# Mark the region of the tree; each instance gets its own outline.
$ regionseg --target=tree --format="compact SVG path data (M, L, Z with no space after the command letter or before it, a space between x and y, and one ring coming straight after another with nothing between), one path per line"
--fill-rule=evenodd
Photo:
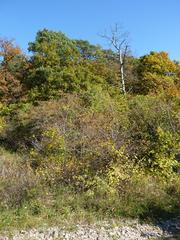
M30 66L26 83L27 88L30 89L30 96L34 99L38 99L45 100L51 98L57 98L63 92L77 92L89 90L90 85L96 84L100 84L105 87L107 83L116 79L117 72L113 74L114 65L111 69L112 63L109 64L114 53L111 51L104 51L100 46L92 45L88 41L78 40L72 40L67 37L61 32L56 32L45 29L39 31L34 42L29 43L29 49L33 54L30 59Z
M0 66L0 101L5 102L14 102L20 95L22 86L21 85L21 79L22 73L20 69L20 65L18 64L22 63L22 61L23 57L21 49L14 44L13 41L0 38L0 61L1 59Z
M119 85L119 79L118 65L116 60L115 62L116 55L111 49L107 49L107 50L102 48L98 45L93 45L88 42L89 41L80 40L76 40L75 42L77 47L80 54L80 58L79 62L86 70L86 72L88 68L89 73L91 76L91 83L93 82L97 84L102 82L102 87L104 88L108 87L113 86L113 87Z
M81 57L85 60L96 60L102 57L102 49L101 47L97 45L93 45L88 42L89 41L83 40L75 40L75 43L77 48L79 52Z
M179 80L176 64L172 61L170 59L167 52L150 52L150 54L145 55L140 58L137 65L137 70L138 78L136 82L134 82L134 92L140 94L157 93L162 90L170 93L171 94L176 94L177 88L176 90L175 81L177 81L177 77Z
M127 33L121 33L119 26L116 23L115 25L111 30L110 34L106 34L106 33L102 35L101 36L106 39L113 48L115 50L117 58L118 64L119 64L120 78L122 92L125 96L126 92L125 76L124 69L126 58L128 54L129 48L127 36Z
M74 85L72 76L73 73L72 68L77 62L79 54L74 42L67 37L61 32L56 32L43 29L37 33L35 41L29 43L29 51L33 53L30 60L31 67L29 70L28 77L26 81L27 87L33 91L42 98L47 98L58 95L59 90L68 91ZM70 80L65 83L65 78L67 81L67 77ZM68 69L70 70L68 74Z

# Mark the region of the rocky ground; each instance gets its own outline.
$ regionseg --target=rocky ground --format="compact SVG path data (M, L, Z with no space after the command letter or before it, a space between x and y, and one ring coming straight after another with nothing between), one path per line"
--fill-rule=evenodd
M144 240L149 239L153 240L158 239L180 239L180 216L169 220L159 222L157 225L144 224L140 224L137 220L124 220L117 222L100 222L96 224L88 225L84 225L80 224L72 227L68 229L67 227L53 227L46 229L33 229L26 231L18 231L13 233L11 237L6 233L4 233L4 236L0 236L0 240L11 240L9 239L16 240Z

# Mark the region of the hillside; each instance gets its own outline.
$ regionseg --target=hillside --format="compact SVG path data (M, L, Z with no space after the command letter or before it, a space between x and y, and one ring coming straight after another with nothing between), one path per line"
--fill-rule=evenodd
M179 174L179 116L179 92L180 66L179 62L171 60L166 52L152 52L137 59L128 52L124 57L123 67L118 59L118 53L110 49L104 49L100 46L95 46L84 40L72 40L63 33L43 29L38 32L34 42L29 43L30 56L24 55L21 49L14 42L0 38L0 190L0 230L37 228L45 225L49 226L60 225L66 222L94 222L108 219L137 218L144 221L154 221L161 218L177 216L179 212L180 183ZM122 83L122 66L124 73L124 87Z

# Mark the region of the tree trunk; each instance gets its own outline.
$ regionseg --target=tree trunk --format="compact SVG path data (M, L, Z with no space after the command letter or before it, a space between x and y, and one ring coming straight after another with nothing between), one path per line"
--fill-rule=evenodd
M122 91L125 96L126 93L125 83L124 74L124 62L122 56L122 52L123 51L119 50L119 56L120 70L121 83L122 87Z

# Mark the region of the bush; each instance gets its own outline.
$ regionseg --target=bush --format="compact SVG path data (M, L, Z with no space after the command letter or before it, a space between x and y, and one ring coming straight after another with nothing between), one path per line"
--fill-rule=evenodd
M11 145L6 145L7 149L15 150L18 152L8 155L6 151L2 153L4 159L1 177L1 201L3 206L11 207L18 206L22 210L23 206L27 206L28 216L39 216L52 219L57 217L57 212L62 213L64 217L75 215L87 216L89 214L94 216L109 217L129 216L134 217L154 216L158 213L168 214L177 211L179 191L178 187L178 162L176 158L178 151L178 136L176 132L178 126L177 115L177 104L173 99L167 100L162 97L146 96L126 97L108 94L105 90L92 88L87 92L80 95L74 94L65 94L61 99L38 102L34 105L27 104L23 107L14 106L6 116L7 125L2 136L4 141L11 142ZM53 211L45 211L46 207Z

